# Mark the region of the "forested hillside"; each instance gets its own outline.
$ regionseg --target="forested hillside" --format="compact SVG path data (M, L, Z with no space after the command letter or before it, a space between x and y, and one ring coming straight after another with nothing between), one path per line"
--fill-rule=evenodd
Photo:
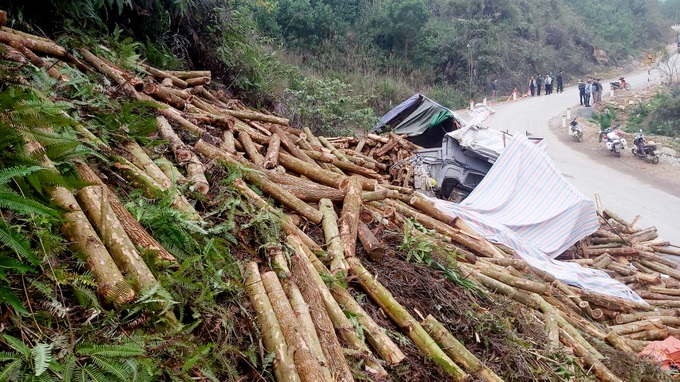
M131 36L142 44L131 47L151 63L166 67L212 70L231 91L248 96L254 105L284 103L286 107L280 109L294 118L304 117L328 128L334 123L324 117L339 112L350 128L357 128L373 121L369 117L382 114L393 104L416 92L422 92L450 107L465 105L469 98L480 98L487 94L492 80L498 78L500 94L508 94L516 87L522 89L531 74L564 71L567 82L587 74L626 64L629 60L639 58L648 50L670 41L669 18L662 17L662 6L667 17L673 2L646 0L589 1L585 0L374 0L279 0L125 1L63 0L51 1L2 1L10 11L15 26L24 25L41 33L104 34L122 41ZM307 93L323 104L343 97L342 108L321 106L305 101ZM302 107L315 111L302 117Z

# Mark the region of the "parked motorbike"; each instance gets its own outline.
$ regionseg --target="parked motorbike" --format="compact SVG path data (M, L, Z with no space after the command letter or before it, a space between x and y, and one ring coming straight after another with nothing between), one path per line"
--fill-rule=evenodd
M611 127L600 132L602 136L602 140L605 144L606 149L613 155L620 158L622 148L625 148L627 142L622 136L623 134L618 127Z
M615 82L610 82L611 89L615 90L620 89L631 90L631 86L628 82L624 81L626 80L622 77L618 79L620 80Z
M570 123L570 134L574 140L578 141L576 142L581 142L583 134L583 130L576 120L576 118L574 118Z
M647 143L641 130L634 136L633 147L631 150L634 156L646 160L656 165L659 161L659 153L657 149L657 145L652 143Z

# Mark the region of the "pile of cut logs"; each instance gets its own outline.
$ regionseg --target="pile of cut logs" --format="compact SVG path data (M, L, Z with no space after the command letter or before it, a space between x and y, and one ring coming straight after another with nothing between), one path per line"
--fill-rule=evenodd
M680 272L659 253L677 254L674 248L656 238L654 229L640 230L604 209L602 228L563 257L584 265L604 269L639 292L649 305L635 303L575 289L520 260L509 248L489 242L461 220L439 210L412 190L408 166L399 167L399 173L387 174L392 165L410 156L416 147L399 135L331 138L316 136L308 129L292 129L286 119L264 112L250 110L221 92L209 89L210 72L169 72L143 65L144 79L83 48L72 53L52 41L2 27L0 41L4 57L42 68L57 81L70 81L60 67L69 66L105 76L116 85L109 95L150 101L158 106L158 136L170 143L168 152L161 158L132 142L111 149L83 126L74 124L82 139L96 145L115 163L114 170L152 198L162 197L176 181L189 183L196 192L210 196L212 178L206 175L217 161L246 170L231 183L244 199L261 210L274 212L287 236L288 256L276 246L262 247L259 256L242 263L243 277L265 348L275 358L271 365L277 381L352 381L355 377L347 362L346 354L360 354L366 361L364 371L378 380L388 375L383 366L400 364L405 354L347 290L331 280L352 277L426 358L433 360L454 382L474 378L494 382L503 380L435 318L437 312L416 312L404 305L364 267L360 247L373 260L391 255L389 246L381 242L378 233L386 229L402 230L413 220L429 230L428 234L413 232L434 243L432 255L444 264L457 263L461 274L489 293L500 293L529 307L545 322L545 330L552 345L569 347L580 362L601 381L623 381L627 376L614 374L603 362L603 356L593 345L593 339L603 340L623 351L638 351L648 343L679 332L680 318L675 315L680 299L676 299ZM114 303L129 303L141 289L157 282L135 254L117 253L108 244L123 242L104 237L108 231L70 229L71 240L82 245L79 251L89 256L88 265L100 284L99 293L103 299L118 298ZM115 235L129 237L130 245L158 251L165 260L173 257L128 216L113 192L96 189L77 200L64 196L65 211L100 211L127 223ZM176 194L173 205L189 219L202 220L201 211L195 211L190 195ZM65 215L68 227L101 221L101 216ZM85 164L79 166L81 176L95 183L104 183ZM110 293L124 283L123 277L133 277L133 291ZM92 252L85 235L102 238L97 253ZM308 227L319 225L324 238L311 238ZM366 336L360 338L354 325L360 325ZM252 191L251 186L261 189L265 198ZM113 268L119 269L117 278L112 281ZM352 322L344 312L357 319Z

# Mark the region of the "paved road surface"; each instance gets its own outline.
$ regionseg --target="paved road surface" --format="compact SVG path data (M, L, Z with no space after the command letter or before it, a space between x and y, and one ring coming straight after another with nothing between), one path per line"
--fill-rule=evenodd
M599 163L559 141L556 135L549 128L549 120L557 118L561 124L560 116L566 112L567 108L571 108L571 115L575 116L575 109L580 108L577 87L568 87L561 93L555 93L545 96L527 98L494 106L495 113L480 125L504 131L508 130L511 134L527 131L534 135L541 136L546 140L549 154L565 177L588 197L594 198L595 193L599 193L603 206L629 221L637 215L641 216L639 227L657 226L659 237L680 246L680 190L675 190L671 193L662 191L642 182L634 177L604 163ZM659 79L651 78L645 71L634 75L626 76L626 80L631 83L633 88L646 86L648 80L654 81ZM603 79L605 98L609 96L609 80Z

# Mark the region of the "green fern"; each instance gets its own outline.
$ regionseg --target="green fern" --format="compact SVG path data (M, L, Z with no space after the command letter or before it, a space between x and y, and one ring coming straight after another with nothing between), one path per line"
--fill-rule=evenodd
M43 374L48 368L50 364L53 360L52 352L53 344L48 345L48 344L39 343L34 347L31 350L34 368L35 368L35 376L39 376Z

